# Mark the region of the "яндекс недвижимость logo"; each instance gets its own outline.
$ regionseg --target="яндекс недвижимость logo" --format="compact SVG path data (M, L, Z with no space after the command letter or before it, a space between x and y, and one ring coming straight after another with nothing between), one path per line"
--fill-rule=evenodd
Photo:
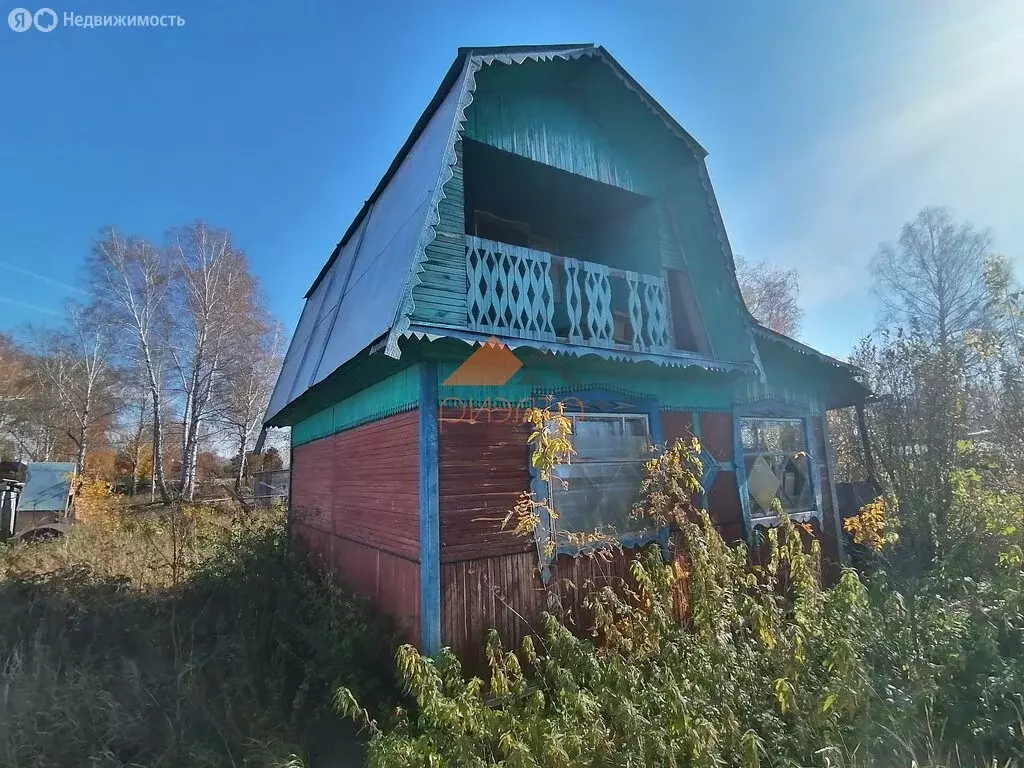
M15 8L8 13L8 24L13 31L22 32L34 28L42 32L49 32L57 27L57 13L52 8L41 8L34 13L26 8Z
M66 10L62 12L61 18L53 8L43 7L34 12L26 8L13 8L8 15L8 25L14 32L25 32L32 29L42 32L54 31L62 20L62 27L89 29L113 27L138 28L179 28L185 25L185 18L176 14L140 14L125 15L105 14L81 14Z

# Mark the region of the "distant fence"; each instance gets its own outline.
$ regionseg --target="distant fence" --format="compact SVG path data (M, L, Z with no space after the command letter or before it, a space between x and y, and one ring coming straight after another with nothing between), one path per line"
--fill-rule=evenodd
M282 503L287 507L289 500L290 476L290 469L280 469L253 473L252 480L252 494L254 505L263 508L271 506L276 503Z

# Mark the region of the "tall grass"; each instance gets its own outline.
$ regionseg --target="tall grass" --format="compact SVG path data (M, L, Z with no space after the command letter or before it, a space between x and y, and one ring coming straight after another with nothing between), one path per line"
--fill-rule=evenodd
M77 525L65 540L0 549L0 765L25 767L100 766L299 766L307 763L307 724L326 716L333 690L340 684L355 686L368 701L387 700L392 691L393 645L391 631L360 602L310 573L289 553L283 514L231 515L200 507L179 507L150 513L115 509Z

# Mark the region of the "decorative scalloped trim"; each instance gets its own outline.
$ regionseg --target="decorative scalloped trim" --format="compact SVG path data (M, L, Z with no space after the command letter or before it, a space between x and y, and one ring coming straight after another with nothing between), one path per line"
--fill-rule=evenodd
M426 260L426 248L436 239L436 226L440 222L439 205L445 197L443 187L454 175L453 169L459 160L455 148L466 119L465 110L472 101L475 84L474 74L480 67L469 58L455 87L460 88L459 102L456 106L456 117L450 129L445 156L434 187L424 228L419 237L407 278L402 300L395 320L389 333L385 349L385 355L398 359L401 354L398 341L409 329L415 305L413 294L416 287L422 283L423 264Z
M619 350L600 347L582 346L546 342L542 340L502 338L500 342L511 350L523 347L562 357L577 357L596 356L607 360L619 362L651 362L661 367L674 368L699 368L707 371L724 373L749 371L751 364L731 363L726 361L704 360L687 357L678 357L655 355L647 355L629 350ZM433 334L417 329L410 328L399 335L404 338L428 339L432 341L444 338L462 342L471 346L481 346L489 342L485 339L469 338L464 334L459 333Z

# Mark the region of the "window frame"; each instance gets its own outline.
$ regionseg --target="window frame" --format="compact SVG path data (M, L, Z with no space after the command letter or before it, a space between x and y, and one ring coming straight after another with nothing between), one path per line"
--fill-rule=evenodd
M776 400L775 399L737 405L733 409L733 454L737 487L746 534L751 537L756 527L771 527L778 524L778 516L754 514L747 486L747 475L741 429L743 421L752 419L800 421L808 466L808 481L811 486L812 509L787 513L790 520L797 522L808 522L815 518L819 526L823 526L822 481L818 464L818 453L811 422L816 416L809 409Z
M634 416L646 417L648 442L653 447L663 444L659 407L655 399L632 399L604 388L560 394L551 399L534 402L539 407L548 406L555 409L559 402L565 406L565 414L574 420L578 417L595 419ZM548 509L541 506L539 513L540 522L534 532L541 569L540 573L543 583L548 584L552 577L551 569L559 555L579 556L610 546L633 548L657 543L668 556L669 527L651 529L638 533L628 533L618 536L615 545L600 543L589 544L582 547L558 542ZM551 502L550 481L542 481L537 470L528 459L532 491L535 499ZM580 463L579 458L571 457L569 463ZM549 544L554 539L553 551L549 551ZM530 448L527 456L533 456Z

